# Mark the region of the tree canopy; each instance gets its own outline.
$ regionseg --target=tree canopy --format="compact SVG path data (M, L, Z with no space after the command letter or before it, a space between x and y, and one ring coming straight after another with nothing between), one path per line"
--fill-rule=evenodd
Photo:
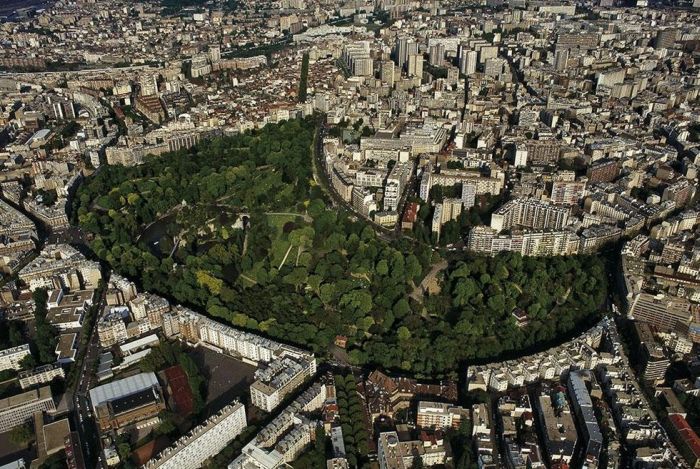
M348 358L352 364L369 364L410 371L418 376L440 377L456 370L460 361L493 357L569 333L596 315L605 287L602 266L595 258L526 259L513 255L485 258L468 258L450 265L441 294L416 301L408 296L432 266L433 252L429 245L402 238L389 242L380 238L368 224L344 210L332 207L312 175L312 151L315 121L308 119L269 124L261 130L211 140L189 150L148 158L143 165L133 167L107 166L87 179L76 195L74 219L95 235L91 248L120 273L139 281L142 287L201 310L222 321L324 352L338 334L348 337ZM533 320L524 330L517 327L510 313L516 306L526 309Z

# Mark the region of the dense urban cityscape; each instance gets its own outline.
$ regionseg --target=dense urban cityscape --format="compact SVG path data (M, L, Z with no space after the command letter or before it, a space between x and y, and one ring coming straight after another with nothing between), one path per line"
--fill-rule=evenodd
M700 468L700 309L700 193L700 0L426 0L5 0L0 15L0 469L59 468L398 469L432 467L462 469L618 469Z

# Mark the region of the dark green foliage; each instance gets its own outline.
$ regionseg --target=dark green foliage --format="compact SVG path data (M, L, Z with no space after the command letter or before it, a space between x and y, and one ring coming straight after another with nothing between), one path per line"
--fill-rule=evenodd
M4 320L0 320L0 350L2 350L24 344L25 343L23 331L23 323L20 321L10 321L2 319Z
M304 52L302 60L300 81L298 95L298 101L301 103L305 103L307 96L308 81L309 65L309 54Z
M315 439L311 447L303 454L292 463L292 467L296 469L325 469L327 460L326 447L329 443L329 438L326 437L325 432L322 426L316 427L315 435Z
M449 429L447 433L447 438L452 449L456 469L472 469L477 467L476 463L476 459L474 455L474 444L471 437L472 429L471 421L465 420L461 424L457 430Z
M164 12L167 14L178 14L183 8L192 7L203 7L210 3L210 0L160 0L160 4L165 8ZM222 0L217 3L227 10L234 11L239 9L241 5L238 0Z
M67 469L66 459L64 453L60 452L52 455L47 458L39 467L39 469Z
M427 62L425 62L425 67L427 72L432 75L434 79L446 79L448 71L447 68L438 67L431 65Z
M41 196L43 205L50 206L54 205L57 199L57 195L56 190L52 190L46 191L41 189L37 191L37 196Z
M174 365L180 365L187 376L194 400L193 405L193 410L196 415L203 410L204 406L206 391L206 381L193 359L188 355L181 344L172 342L165 341L158 346L153 348L151 352L146 356L142 362L141 367L144 371L158 371ZM159 430L163 433L168 433L167 428Z
M80 128L80 125L74 121L70 121L62 127L50 141L46 144L45 148L50 151L53 150L57 150L64 147L72 137L74 137Z
M689 394L682 394L678 396L679 400L684 407L687 413L686 419L688 423L693 429L696 433L700 431L700 397Z
M23 424L15 427L9 432L9 437L10 441L17 445L23 445L31 441L34 437L34 433L31 424Z
M143 165L131 168L107 166L85 182L76 195L75 217L84 228L96 234L91 248L121 273L140 281L143 289L158 292L226 322L323 352L339 333L348 337L348 358L352 364L376 364L388 369L409 370L419 376L441 377L457 369L460 360L492 357L571 332L597 312L597 303L577 279L587 282L603 296L606 282L601 270L590 271L597 263L589 258L566 260L526 260L504 256L494 259L470 259L467 275L481 293L464 304L454 304L450 297L461 282L459 265L453 265L443 295L429 298L423 305L407 299L434 261L431 247L402 238L391 243L379 239L372 228L343 210L329 206L319 186L310 184L314 122L297 120L268 126L262 130L207 142L194 149L151 158ZM570 307L548 310L551 301L531 306L527 296L514 296L512 282L536 298L543 285L571 286ZM514 302L533 309L533 327L519 330L509 317ZM541 283L526 281L532 263L544 273L566 262L570 269ZM488 275L497 279L490 283L479 280L495 266L506 266L509 282L501 279L502 268ZM239 213L249 214L248 230L234 229L232 225ZM148 241L144 228L159 219L163 229ZM291 213L280 221L273 213ZM420 209L419 216L430 216L429 210ZM552 299L561 291L544 292ZM462 320L474 327L460 329Z
M38 289L33 292L33 299L35 303L35 311L36 335L32 352L35 357L37 357L40 364L47 364L56 362L55 348L58 340L58 330L46 320L48 294L46 289Z
M365 417L365 410L357 390L357 385L355 377L351 374L344 375L335 375L336 396L338 403L340 420L347 457L351 467L359 467L368 462L367 457L369 451L368 440L369 436L366 429Z

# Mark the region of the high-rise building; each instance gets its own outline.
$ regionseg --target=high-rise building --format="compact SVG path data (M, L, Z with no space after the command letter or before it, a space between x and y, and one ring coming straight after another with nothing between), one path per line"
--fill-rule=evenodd
M413 54L408 56L408 77L417 77L422 78L423 72L423 56L420 54Z
M678 30L674 28L670 28L666 29L663 29L657 32L657 34L654 43L655 48L658 49L664 48L667 49L673 47L677 39L678 35Z
M141 96L152 96L158 94L158 88L157 81L158 75L153 73L147 73L139 77L139 84L141 88Z
M235 402L224 408L218 413L207 420L176 441L174 445L164 450L156 458L149 460L143 467L147 469L176 469L190 467L200 467L205 460L221 452L228 444L232 440L242 433L247 426L245 408L241 403Z
M432 45L429 49L429 61L430 65L438 67L442 67L444 64L445 51L445 47L443 43L439 43Z
M462 186L462 203L465 209L469 209L474 207L475 203L476 191L476 185L465 182Z
M555 52L555 69L558 71L565 71L569 57L569 49L560 49Z
M506 61L502 58L494 57L486 60L484 66L484 74L488 76L495 77L499 77L503 73L505 68L507 65Z
M470 76L476 73L476 69L478 61L478 53L475 51L466 49L462 49L460 57L460 72L466 76Z
M386 180L384 194L383 206L385 211L396 211L398 207L398 203L402 193L411 175L413 169L412 165L405 163L396 163L392 169Z
M569 216L569 210L564 208L541 202L534 199L514 199L509 201L492 214L491 226L494 230L501 231L510 229L514 227L522 227L540 230L552 229L553 230L560 230L567 224Z
M212 63L220 62L221 58L221 49L220 45L210 45L209 48L209 57Z
M588 50L597 48L600 41L600 37L598 33L585 33L579 31L575 32L562 32L557 35L556 49L561 49L565 48L570 49L575 49Z
M395 86L394 85L395 79L395 64L391 61L383 61L381 64L380 74L380 78L382 82L387 84L391 87Z
M665 375L670 365L670 360L663 347L656 339L650 325L644 322L634 321L634 327L639 345L639 362L640 370L644 376L644 380L653 383L659 383L664 381Z
M357 76L372 76L374 72L373 69L373 62L370 53L370 44L366 41L355 42L357 43L346 44L343 49L342 59L345 64L352 75Z
M492 59L497 57L498 53L498 46L481 46L478 51L479 53L479 63L485 64L487 60Z
M74 103L70 100L62 100L60 101L56 101L52 103L52 107L54 116L57 120L71 119L75 119L77 115Z
M583 179L578 181L553 181L552 186L550 201L554 204L559 205L577 205L584 195L586 187L587 180Z
M522 144L516 144L514 150L514 163L515 167L523 167L527 166L527 160L528 154L527 147Z
M406 37L399 37L396 42L393 53L395 62L398 67L400 71L404 69L404 65L407 63L409 54L409 44L412 50L414 45L417 45L413 41ZM415 48L416 52L417 52L417 47Z

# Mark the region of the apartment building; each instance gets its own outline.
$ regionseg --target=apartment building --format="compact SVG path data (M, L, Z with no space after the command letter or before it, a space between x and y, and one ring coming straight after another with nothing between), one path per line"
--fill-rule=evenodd
M31 354L27 343L22 345L13 347L0 351L0 371L12 369L13 370L21 370L21 363L23 359Z
M431 227L432 232L435 234L437 239L439 240L441 232L442 226L449 221L457 219L462 211L462 200L458 198L451 198L447 199L444 199L443 202L435 205Z
M6 432L17 426L29 421L33 418L35 412L54 412L56 408L49 386L43 387L5 398L0 400L0 433Z
M135 109L151 121L155 123L161 123L165 118L165 113L160 99L156 96L138 96L135 103Z
M584 371L577 370L569 373L568 382L568 391L577 420L581 429L585 447L585 460L587 464L597 464L599 460L601 451L603 447L603 437L597 420L595 414L592 401L585 382L595 378L591 374Z
M387 177L384 188L384 196L383 203L384 211L397 211L399 201L404 191L413 171L413 165L406 163L396 163Z
M107 348L113 345L127 340L128 338L125 321L125 315L128 315L128 309L125 307L112 307L106 311L104 316L98 321L97 328L98 336L101 348Z
M553 181L550 198L551 203L558 205L565 205L569 206L578 205L580 201L584 197L587 181L584 179L577 181Z
M65 373L62 367L54 364L48 364L36 368L32 370L26 371L19 373L19 382L22 389L26 389L34 386L38 384L50 383L55 377L65 378Z
M144 465L144 469L175 469L200 467L205 460L219 453L235 438L242 433L247 426L245 406L239 402L234 402L215 414L180 438L171 446L164 450Z
M526 158L528 165L552 165L558 162L560 156L561 146L561 142L557 140L552 139L550 140L529 140L525 142L525 147L527 154Z
M250 387L251 403L257 407L267 412L273 411L282 401L286 396L300 385L315 372L315 360L313 363L301 358L286 356L281 359L273 361L263 368L258 369L255 374L256 380Z
M352 193L354 185L351 178L346 175L344 171L334 165L331 171L331 181L334 188L343 200L350 202L352 198Z
M499 234L496 230L486 226L477 226L470 231L467 241L467 249L474 252L487 254L492 256L502 252L518 252L525 256L551 256L576 254L580 248L580 240L574 231L515 231L510 234Z
M416 420L416 425L421 428L430 428L439 429L458 428L462 422L469 419L469 414L467 410L461 407L446 403L426 401L419 401L417 409Z
M59 282L59 286L73 290L79 290L81 286L81 278L85 289L96 289L99 281L102 277L99 263L87 260L81 253L74 248L66 244L47 245L37 258L33 260L18 272L19 279L30 287L32 291L38 288L48 288L52 289L56 287L55 283Z
M690 310L690 305L688 301L682 298L660 294L656 295L645 292L640 292L629 302L628 315L629 318L646 322L663 331L672 331L683 327L687 328L693 316Z
M546 455L550 464L558 462L570 463L573 457L578 437L578 433L576 429L570 409L563 391L559 390L551 396L545 394L538 396L537 402L537 411L543 430L544 439L543 443Z
M508 230L514 227L521 227L539 230L561 230L568 222L570 211L567 209L549 204L533 199L514 199L509 201L492 214L491 223L491 228L498 231Z
M370 43L366 41L360 41L354 43L346 44L343 49L341 58L353 76L372 76L374 72L373 61L370 55Z
M664 381L666 372L670 366L671 362L662 343L657 340L652 329L648 323L634 321L634 328L639 347L639 352L640 358L639 362L640 370L644 376L644 380L651 383L658 384Z
M310 386L258 433L255 438L242 449L241 455L228 465L228 469L245 469L254 468L275 469L293 461L311 442L316 426L321 423L305 418L304 413L312 412L321 408L327 396L326 386L317 381Z
M397 432L392 431L390 432L384 432L379 435L377 445L379 465L380 469L408 469L414 467L416 458L419 458L424 466L428 467L451 462L451 454L446 448L442 434L430 435L423 432L417 440L401 441Z
M472 406L472 438L474 442L476 454L480 466L486 468L496 468L498 459L498 449L495 438L495 428L491 416L491 412L488 406L482 403Z

